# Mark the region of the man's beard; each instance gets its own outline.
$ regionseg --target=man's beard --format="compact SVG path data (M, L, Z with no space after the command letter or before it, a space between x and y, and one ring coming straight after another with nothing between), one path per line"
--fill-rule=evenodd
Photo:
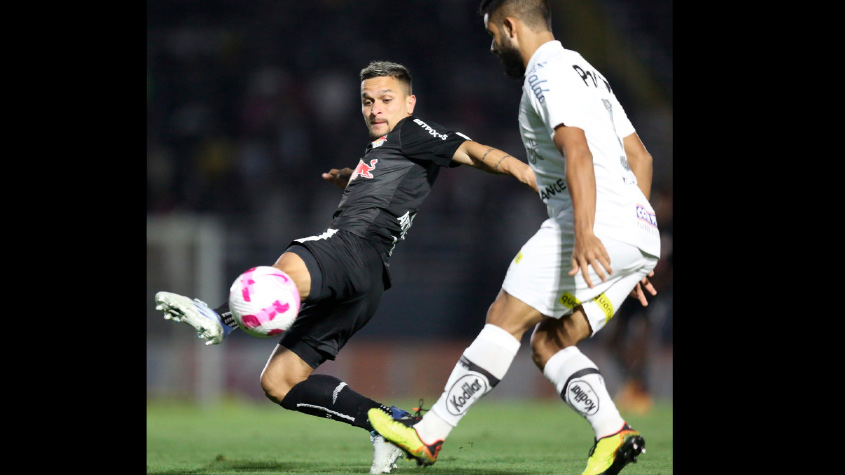
M375 140L381 137L387 133L383 134L375 132L371 127L372 124L367 120L365 118L365 122L367 126L368 134L372 140Z
M505 44L498 48L498 53L497 54L504 69L506 75L511 78L518 80L522 80L525 72L525 67L524 67L521 55L518 49L509 44Z

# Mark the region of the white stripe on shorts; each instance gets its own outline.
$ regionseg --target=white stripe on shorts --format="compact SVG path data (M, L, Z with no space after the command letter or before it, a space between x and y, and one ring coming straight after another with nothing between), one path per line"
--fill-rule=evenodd
M327 239L334 235L339 230L330 228L323 233L317 236L313 236L302 238L294 239L294 241L299 242L311 241L318 240Z

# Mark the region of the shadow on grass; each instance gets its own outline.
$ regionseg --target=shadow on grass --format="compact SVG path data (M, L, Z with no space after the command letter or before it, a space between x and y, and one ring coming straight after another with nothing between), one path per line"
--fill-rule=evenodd
M347 474L368 474L368 467L363 467L358 464L351 465L307 463L270 462L230 461L219 461L202 468L187 470L146 471L147 475L199 475L226 472L233 472L279 474L299 474L318 473ZM513 475L514 471L503 471L487 469L458 468L452 469L448 467L440 466L438 467L426 467L426 473L445 475ZM421 474L423 469L419 467L403 467L402 472L408 475Z

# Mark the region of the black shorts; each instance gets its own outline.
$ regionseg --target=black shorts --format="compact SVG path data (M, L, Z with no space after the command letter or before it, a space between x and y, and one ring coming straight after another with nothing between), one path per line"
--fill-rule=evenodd
M312 283L309 296L302 304L298 315L292 327L283 334L279 344L295 353L312 367L316 368L328 359L334 360L337 354L353 334L363 327L375 314L385 289L385 267L379 254L369 241L347 231L340 230L326 238L292 242L285 252L294 252L303 259L311 275Z

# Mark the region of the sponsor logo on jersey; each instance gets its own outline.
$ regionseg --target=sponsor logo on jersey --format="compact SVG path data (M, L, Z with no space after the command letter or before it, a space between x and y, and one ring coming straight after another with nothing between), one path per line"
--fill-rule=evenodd
M400 225L400 234L399 239L404 241L405 236L412 225L414 219L417 213L411 214L410 211L406 211L406 213L401 216L397 219Z
M581 303L575 296L568 292L564 292L564 294L559 298L559 302L563 305L569 308L573 308Z
M396 244L399 240L404 240L407 233L411 226L416 215L416 211L414 214L410 214L410 211L408 211L397 219L399 223L400 227L400 232L399 236L392 236L393 244L388 252L388 256L392 256L392 253L395 248Z
M547 92L550 90L543 87L543 83L547 83L547 79L540 79L536 74L528 75L527 82L528 80L528 86L532 91L537 98L539 102L543 103L545 99L543 93L543 92Z
M545 160L539 153L539 148L537 144L534 140L530 139L526 139L527 143L526 149L528 161L534 165L538 160Z
M479 373L474 372L470 372L457 380L448 391L446 405L449 412L454 415L459 415L465 413L469 406L469 403L478 399L486 393L488 389L487 379Z
M386 142L386 139L387 135L385 135L371 143L372 148L376 148L382 145Z
M655 213L648 211L645 206L637 204L636 207L636 215L638 219L656 228L658 227Z
M576 379L569 382L566 392L566 401L570 406L584 416L595 414L599 408L599 401L597 395L589 383L581 379Z
M620 159L620 163L623 168L627 171L631 171L629 164L625 156L621 154ZM615 125L614 128L615 130Z
M418 124L430 134L433 136L442 140L447 140L447 134L441 134L424 122L419 119L414 119L413 122Z
M375 170L378 159L370 160L370 164L368 166L361 158L358 164L351 177L349 181L351 182L360 176L364 178L371 179L374 177L370 172Z
M562 195L567 188L566 184L561 177L557 181L546 187L540 191L540 195L541 199L545 202L551 197L559 193Z

